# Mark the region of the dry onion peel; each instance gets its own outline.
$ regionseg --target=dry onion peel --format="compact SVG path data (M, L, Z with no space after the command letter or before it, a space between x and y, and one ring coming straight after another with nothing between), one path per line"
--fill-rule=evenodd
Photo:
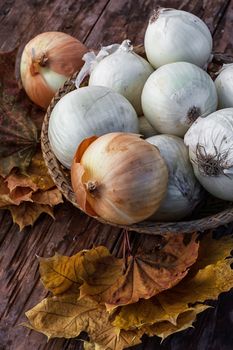
M168 173L166 165L157 148L142 140L139 135L126 133L112 133L101 136L90 144L90 140L84 141L81 145L83 151L86 145L88 146L83 155L78 149L71 168L71 179L77 202L80 208L91 215L96 215L101 217L105 220L117 224L122 224L126 225L135 223L144 220L157 210L166 192L168 177Z

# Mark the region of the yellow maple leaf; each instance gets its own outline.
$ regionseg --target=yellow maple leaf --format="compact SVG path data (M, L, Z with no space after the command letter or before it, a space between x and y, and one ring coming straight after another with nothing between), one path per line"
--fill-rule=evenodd
M71 257L66 256L62 256L57 254L50 258L39 258L40 264L40 271L41 279L45 287L49 290L55 295L63 293L72 287L79 288L85 279L89 279L89 275L92 275L96 270L96 266L99 260L105 260L106 257L111 257L110 253L106 247L100 246L89 250L84 250Z
M188 328L192 326L195 321L198 314L204 311L209 308L209 305L198 304L197 305L193 307L188 310L181 313L178 316L175 324L171 323L172 322L166 321L158 322L152 325L145 326L142 328L143 332L149 336L153 336L155 335L159 336L163 340L170 335L179 332Z
M87 332L92 342L95 343L104 349L115 350L121 350L126 347L140 343L141 331L122 331L111 324L109 320L109 315L104 306L99 304L90 298L84 298L78 301L78 294L68 294L56 296L44 299L37 305L26 313L29 323L24 325L30 328L45 334L48 338L59 337L70 338L78 336L83 331Z

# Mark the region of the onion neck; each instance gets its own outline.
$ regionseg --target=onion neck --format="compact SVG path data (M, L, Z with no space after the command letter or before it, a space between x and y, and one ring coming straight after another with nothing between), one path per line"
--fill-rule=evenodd
M32 75L33 76L40 73L40 67L46 67L48 63L48 57L46 53L44 53L37 55L32 51L32 57L31 62L30 71Z
M216 147L215 148L215 154L208 154L205 149L202 145L198 144L196 148L196 163L198 167L200 173L205 176L217 176L224 175L224 170L228 168L230 168L226 166L226 160L229 152L219 153Z
M187 113L187 114L186 118L187 116L188 124L190 125L194 122L195 122L197 118L201 115L201 111L199 107L193 106L191 107L190 107Z
M98 182L96 181L87 181L89 182L85 183L86 189L91 196L96 197L96 196L98 192Z

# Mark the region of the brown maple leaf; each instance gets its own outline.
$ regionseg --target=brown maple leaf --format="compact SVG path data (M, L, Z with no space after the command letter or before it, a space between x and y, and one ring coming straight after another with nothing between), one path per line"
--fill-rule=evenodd
M187 275L188 268L197 260L199 243L196 242L196 234L192 235L190 242L185 246L184 239L185 235L181 234L177 235L171 234L167 236L166 244L162 248L155 245L153 248L153 238L151 237L144 239L142 244L137 252L134 256L129 256L127 263L127 267L123 275L124 259L121 260L123 266L119 266L119 260L112 257L108 257L103 261L99 261L95 273L91 275L80 288L80 297L88 295L94 298L100 302L104 302L109 310L113 309L118 306L136 302L141 298L147 299L175 285ZM119 267L116 269L115 264ZM109 274L111 278L107 277Z
M53 219L54 218L53 214L53 210L49 205L45 205L34 203L32 203L24 202L19 205L9 205L4 208L9 209L12 215L13 221L19 225L21 231L25 226L29 226L34 224L34 223L42 213L46 213L50 215Z
M21 172L25 173L30 163L32 157L36 150L39 140L37 127L33 121L32 116L40 115L39 119L42 120L41 115L42 117L41 111L33 106L23 91L19 88L15 78L15 59L16 53L14 50L13 52L0 54L0 175L7 176L14 167L20 168ZM34 119L38 121L38 117Z
M178 284L169 290L164 291L156 296L148 300L141 300L136 304L122 306L115 316L113 323L118 328L130 330L136 327L143 328L144 332L150 335L157 335L163 338L177 331L190 327L195 320L197 314L207 308L209 305L202 304L207 300L216 300L220 293L227 291L233 287L233 271L231 268L232 258L226 259L230 254L233 240L232 237L224 237L218 241L214 240L211 234L205 236L200 245L200 249L201 253L197 261L191 268L187 276ZM200 269L196 268L200 265Z

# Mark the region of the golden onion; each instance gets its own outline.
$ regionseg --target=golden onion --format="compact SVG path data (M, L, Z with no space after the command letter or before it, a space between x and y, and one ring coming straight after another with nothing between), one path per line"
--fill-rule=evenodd
M126 225L139 222L147 218L155 212L159 207L166 193L168 178L168 171L166 165L157 148L139 137L141 136L134 134L117 132L103 135L98 138L95 136L84 140L79 147L74 158L71 170L71 179L73 188L76 195L77 202L81 209L91 215L101 217L105 220L113 223Z

